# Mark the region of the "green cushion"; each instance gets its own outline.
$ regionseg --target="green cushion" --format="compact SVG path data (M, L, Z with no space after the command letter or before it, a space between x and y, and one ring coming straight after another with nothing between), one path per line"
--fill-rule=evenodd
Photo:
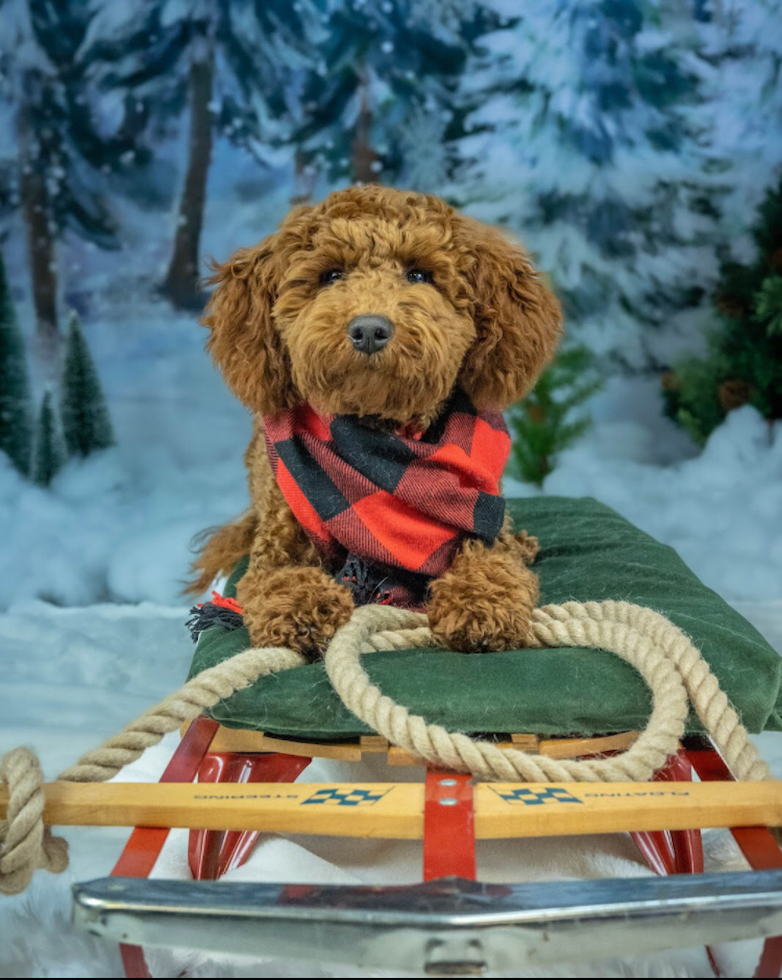
M626 600L661 611L694 639L751 732L782 728L780 693L782 660L755 629L693 575L672 548L658 543L607 507L591 499L540 497L508 502L516 525L539 537L541 550L535 565L540 578L542 604L607 599ZM650 708L648 689L633 669L613 655L602 651L569 648L466 655L444 651L409 650L368 654L362 659L371 677L384 693L432 722L470 733L530 732L545 735L613 732L644 727ZM211 709L211 716L225 725L313 739L339 739L367 733L369 729L349 712L332 690L320 662L264 678ZM246 629L230 631L217 625L202 634L195 651L190 676L250 646ZM246 567L246 560L235 572L226 591L231 596ZM698 719L690 718L689 730L698 731Z

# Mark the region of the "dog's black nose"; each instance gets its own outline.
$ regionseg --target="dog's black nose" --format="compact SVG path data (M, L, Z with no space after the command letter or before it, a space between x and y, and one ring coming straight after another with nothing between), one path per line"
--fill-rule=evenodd
M376 353L384 348L393 334L394 326L391 320L381 314L365 314L354 317L348 325L348 334L356 350L369 355Z

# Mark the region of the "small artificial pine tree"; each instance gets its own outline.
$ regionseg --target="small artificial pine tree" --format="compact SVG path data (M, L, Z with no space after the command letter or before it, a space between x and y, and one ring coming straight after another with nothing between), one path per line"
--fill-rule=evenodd
M34 460L32 476L33 482L42 487L48 487L61 468L65 460L65 454L51 402L51 394L47 390L43 399L37 425Z
M0 255L0 449L6 453L20 473L27 476L30 470L31 452L31 406L24 343L10 295L3 262Z
M665 412L687 430L696 442L703 444L731 410L750 403L769 421L782 418L782 178L776 187L769 191L759 209L757 222L752 232L757 248L755 261L747 266L732 262L723 265L715 299L721 325L709 335L707 357L686 359L663 377Z
M69 455L87 456L92 452L110 447L115 441L107 406L101 388L97 372L81 329L79 317L75 311L71 310L61 386L61 415L66 446Z
M591 418L574 416L574 411L581 406L603 385L591 370L592 354L584 347L577 346L562 350L541 374L532 392L509 409L509 425L514 438L508 469L509 475L540 486L545 478L554 468L557 453L569 446L591 426Z

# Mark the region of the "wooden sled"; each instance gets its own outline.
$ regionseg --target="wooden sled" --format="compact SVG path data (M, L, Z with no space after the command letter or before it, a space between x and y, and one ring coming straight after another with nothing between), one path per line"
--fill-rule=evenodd
M120 940L126 977L150 977L142 946L184 947L215 952L354 963L362 967L407 970L442 976L536 967L578 959L587 960L748 938L766 938L755 977L778 977L782 963L782 853L768 827L782 823L782 782L736 783L709 741L689 736L651 784L587 783L568 784L472 783L467 776L429 769L424 783L292 784L314 756L356 761L365 753L386 752L390 765L419 762L373 735L347 743L308 743L226 728L203 716L190 725L158 786L51 784L47 789L46 823L137 824L110 878L74 887L74 920L91 933ZM220 884L215 879L246 861L260 832L273 832L423 839L423 885L408 887L365 887ZM493 886L476 882L475 838L500 838L628 831L658 878ZM514 746L561 758L609 753L628 747L634 732L591 739L537 739L529 735L511 736ZM700 827L728 827L754 872L704 875ZM172 826L191 828L188 858L195 882L138 881L149 875ZM722 975L709 950L715 976Z
M472 783L468 777L431 769L420 783L294 783L313 756L358 761L364 753L385 752L390 764L418 762L371 731L334 691L321 661L267 677L215 704L189 727L159 786L53 784L47 793L46 823L61 824L87 808L89 820L137 826L111 878L75 888L75 917L86 929L121 941L127 976L149 977L141 946L162 946L340 962L442 976L537 968L550 964L763 937L766 941L756 976L777 977L781 962L782 908L782 854L768 828L782 825L782 782L736 781L691 717L683 743L651 783ZM498 735L517 748L560 758L621 752L649 717L649 693L638 675L608 652L561 647L472 657L430 649L376 651L362 658L374 684L396 704L452 732L541 732L550 736ZM695 578L678 557L596 501L543 497L508 502L513 520L544 543L535 565L545 603L633 601L660 612L691 637L749 731L782 730L782 678L779 657L739 615ZM260 832L423 839L423 884L401 888L226 884L215 879L245 861ZM475 839L630 832L657 878L497 886L476 882ZM703 876L702 827L730 827L753 872ZM196 676L253 645L246 630L216 626L200 634L190 674ZM195 882L146 881L171 827L190 827L189 858ZM245 566L240 562L223 593L232 599ZM613 732L603 738L571 739L572 732Z

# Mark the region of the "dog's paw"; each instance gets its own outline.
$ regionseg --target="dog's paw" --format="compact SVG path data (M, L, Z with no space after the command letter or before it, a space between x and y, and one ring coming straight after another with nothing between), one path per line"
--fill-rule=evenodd
M350 620L354 606L350 591L330 578L320 568L296 566L278 570L247 581L247 576L238 584L237 595L253 645L257 647L280 646L292 649L311 657L322 654L338 629Z
M540 549L538 538L529 534L524 530L512 534L515 550L520 559L527 565L532 565L535 561Z
M431 584L429 601L426 608L430 628L437 642L447 648L464 652L477 653L521 648L527 645L532 613L538 598L537 577L513 558L485 549L481 551L466 551L457 557L451 569Z

